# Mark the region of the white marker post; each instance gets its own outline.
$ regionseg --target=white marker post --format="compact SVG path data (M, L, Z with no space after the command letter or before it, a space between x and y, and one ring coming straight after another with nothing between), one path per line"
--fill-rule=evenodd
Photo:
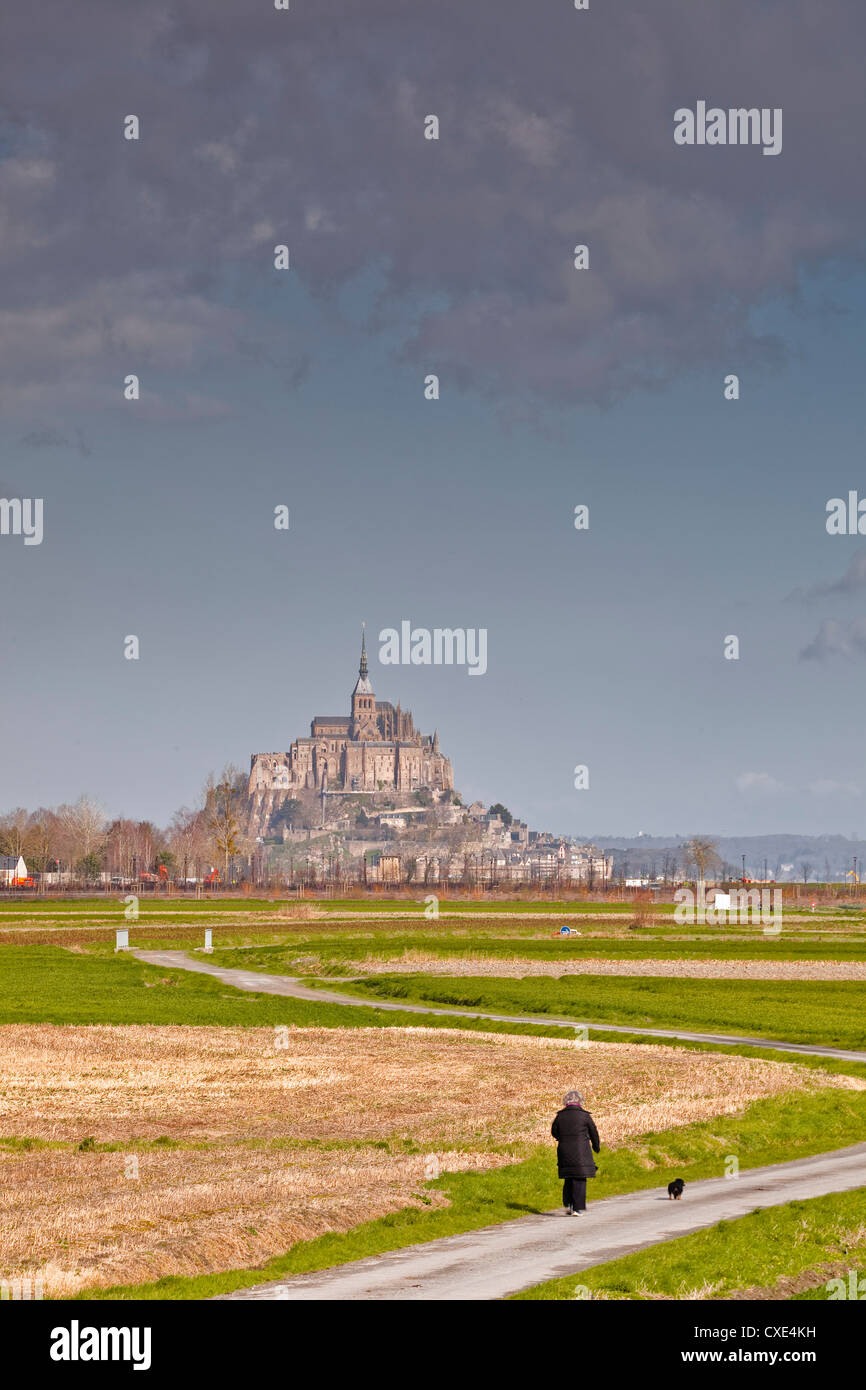
M204 952L212 952L212 929L205 929L205 937Z
M116 942L115 951L125 950L129 950L128 929L116 929Z

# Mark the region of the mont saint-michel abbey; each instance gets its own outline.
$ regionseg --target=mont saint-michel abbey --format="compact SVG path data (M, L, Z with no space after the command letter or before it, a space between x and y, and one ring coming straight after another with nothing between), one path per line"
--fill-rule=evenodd
M415 728L411 713L386 701L377 701L369 677L365 641L362 637L359 675L351 696L351 712L347 715L318 715L312 720L310 737L297 739L286 752L252 754L248 794L259 803L271 801L265 811L272 812L299 790L374 793L393 789L402 791L454 789L451 761L440 752L437 733L422 736Z

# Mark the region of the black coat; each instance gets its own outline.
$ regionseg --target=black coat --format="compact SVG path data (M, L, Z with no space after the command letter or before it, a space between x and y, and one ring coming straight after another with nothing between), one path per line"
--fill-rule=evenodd
M595 1176L597 1170L592 1154L593 1149L597 1154L601 1148L597 1130L591 1115L581 1107L568 1106L558 1112L552 1125L551 1134L558 1142L557 1157L559 1176L563 1178L567 1177L586 1178Z

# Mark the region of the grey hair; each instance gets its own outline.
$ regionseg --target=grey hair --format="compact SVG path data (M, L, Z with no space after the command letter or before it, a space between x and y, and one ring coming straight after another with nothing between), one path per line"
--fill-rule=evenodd
M584 1099L583 1095L577 1090L571 1090L565 1095L563 1104L566 1106L576 1104L581 1105Z

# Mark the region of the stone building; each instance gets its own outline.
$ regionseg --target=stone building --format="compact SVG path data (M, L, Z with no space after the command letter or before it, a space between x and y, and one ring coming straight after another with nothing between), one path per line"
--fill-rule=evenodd
M440 752L437 732L426 736L417 731L410 712L376 699L369 676L365 641L363 637L359 673L352 695L349 715L318 715L312 720L310 737L297 739L286 752L252 754L248 793L255 804L259 823L269 820L280 804L296 795L298 791L374 793L391 790L404 791L454 789L451 761Z

